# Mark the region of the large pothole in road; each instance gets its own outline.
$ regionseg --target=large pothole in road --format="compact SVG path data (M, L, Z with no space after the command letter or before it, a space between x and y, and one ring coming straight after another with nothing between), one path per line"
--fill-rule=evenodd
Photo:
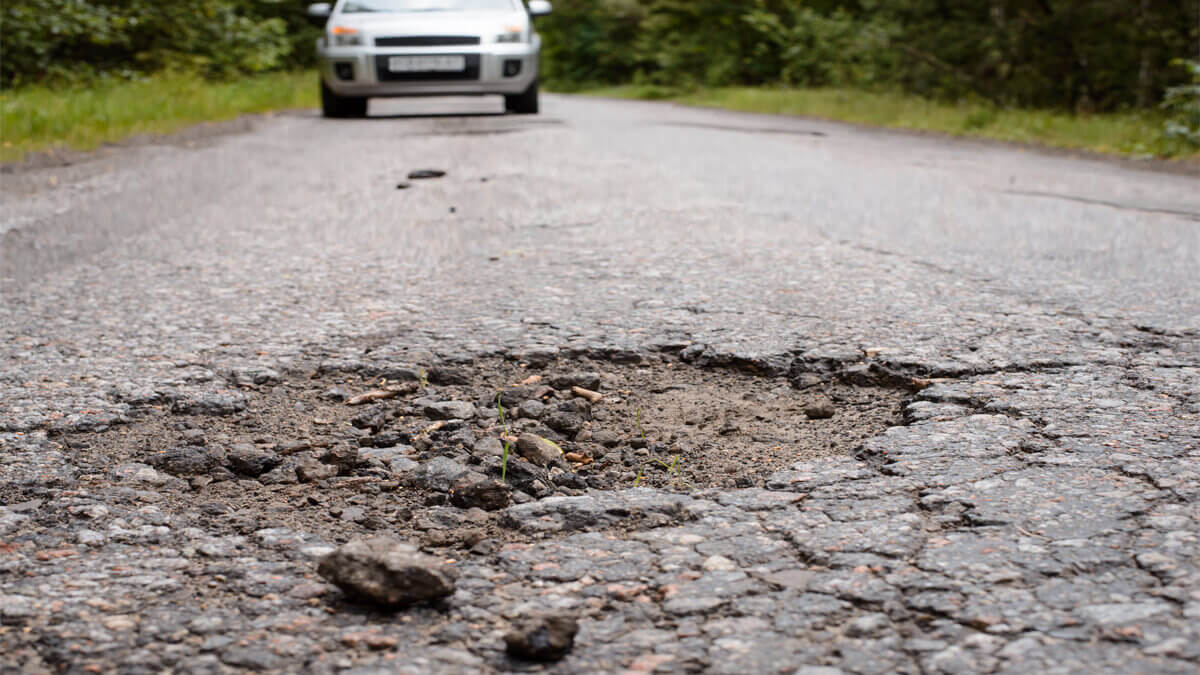
M196 414L215 411L203 401L161 406L133 423L96 434L70 434L59 439L97 480L113 470L137 473L139 463L155 466L161 491L212 522L244 533L278 525L313 532L335 542L377 529L421 536L426 544L472 546L487 537L508 538L494 516L498 507L552 496L647 486L679 491L759 486L774 472L801 460L853 452L863 441L898 423L905 391L828 382L800 390L781 379L696 367L674 360L636 365L580 360L535 369L493 358L428 373L416 367L397 367L385 373L336 372L248 385L245 409L225 415Z

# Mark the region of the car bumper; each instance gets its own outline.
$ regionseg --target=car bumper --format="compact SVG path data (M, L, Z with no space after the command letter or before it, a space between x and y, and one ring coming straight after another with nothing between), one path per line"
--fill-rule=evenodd
M322 79L335 94L342 96L369 97L511 94L524 92L537 79L539 48L532 44L490 44L481 46L429 48L347 47L327 47L318 49L318 58ZM467 57L468 73L443 76L433 73L411 74L404 80L390 80L386 64L389 56L429 56L434 55L461 55ZM505 63L511 68L513 62L519 63L519 72L514 75L505 75Z

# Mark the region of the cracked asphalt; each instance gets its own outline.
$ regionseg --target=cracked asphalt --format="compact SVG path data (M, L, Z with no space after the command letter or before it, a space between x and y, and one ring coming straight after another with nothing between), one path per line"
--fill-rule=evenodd
M308 111L258 118L249 132L119 149L72 166L0 173L0 667L5 672L452 672L975 673L1196 673L1200 655L1200 182L1193 176L981 143L864 129L834 123L552 95L537 118L495 116L494 101L382 102L367 121L325 121ZM443 369L497 357L551 369L578 361L742 370L801 388L833 383L903 390L901 422L849 453L804 460L752 487L674 491L643 488L557 490L501 510L496 521L518 539L454 554L458 589L442 604L389 613L357 608L316 575L316 559L339 542L336 533L281 526L289 506L226 513L204 499L211 485L80 449L141 419L211 413L253 424L259 390L332 373L384 373L400 364ZM505 656L503 634L519 616L551 609L579 617L575 648L559 662L534 666ZM472 513L439 503L419 517L459 524ZM360 475L307 484L328 494L375 479ZM430 168L448 175L398 190L410 170ZM266 481L239 479L241 492L274 494ZM179 430L201 438L204 424Z

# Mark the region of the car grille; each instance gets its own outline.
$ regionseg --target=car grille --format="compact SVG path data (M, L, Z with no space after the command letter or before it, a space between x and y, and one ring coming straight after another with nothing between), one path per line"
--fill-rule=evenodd
M427 72L391 72L388 67L389 55L377 55L375 59L378 79L380 82L393 81L436 81L459 80L478 80L480 76L480 56L476 54L466 54L465 59L465 70L456 72L433 71Z
M479 45L481 41L479 36L392 36L390 37L379 37L375 39L375 45L381 47L407 47Z

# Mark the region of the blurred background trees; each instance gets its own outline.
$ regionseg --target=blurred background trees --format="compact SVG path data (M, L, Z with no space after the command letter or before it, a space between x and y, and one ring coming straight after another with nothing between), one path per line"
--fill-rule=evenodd
M1192 62L1200 61L1200 0L555 0L555 12L538 23L545 40L544 77L549 86L562 90L633 82L682 89L700 86L767 85L884 88L935 98L984 100L1001 106L1057 108L1082 112L1158 108L1170 90L1169 111L1195 110ZM316 31L305 19L306 0L4 0L0 5L0 85L82 80L99 76L133 77L166 69L184 70L215 78L311 65Z
M547 79L562 89L635 81L677 87L759 84L866 87L885 86L936 98L976 97L1002 105L1064 108L1087 112L1155 106L1166 90L1189 81L1187 70L1171 65L1175 59L1200 60L1200 0L558 0L542 28L548 46Z

